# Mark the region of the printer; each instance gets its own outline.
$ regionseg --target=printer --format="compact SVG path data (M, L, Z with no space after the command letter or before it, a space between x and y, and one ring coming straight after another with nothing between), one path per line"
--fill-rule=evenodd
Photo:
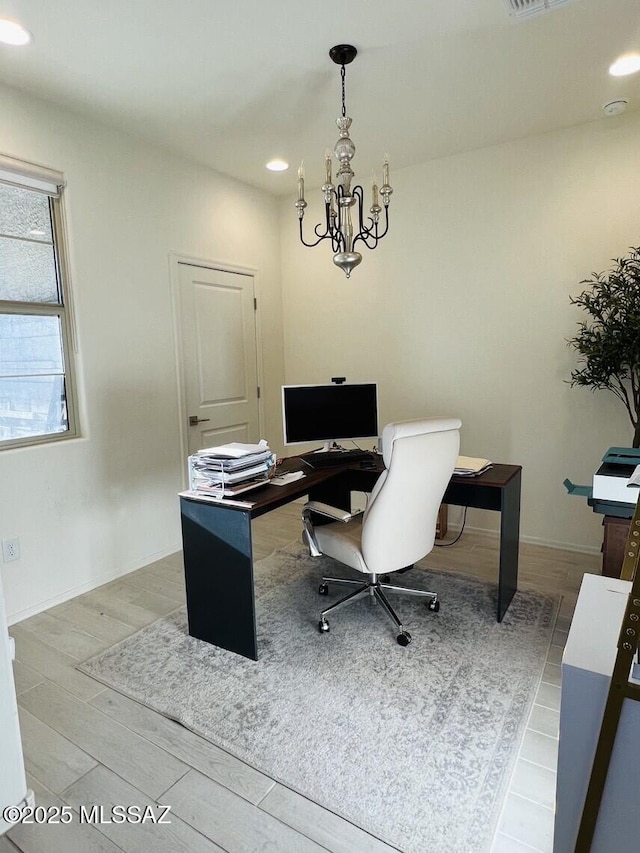
M633 513L633 507L637 504L640 491L640 448L632 448L610 447L602 458L602 463L594 475L592 485L577 485L567 478L563 482L569 494L586 497L588 503L597 512L630 517ZM613 505L619 505L617 511Z
M608 449L602 459L602 463L594 475L593 479L592 500L636 504L640 493L640 448L627 448L613 447Z

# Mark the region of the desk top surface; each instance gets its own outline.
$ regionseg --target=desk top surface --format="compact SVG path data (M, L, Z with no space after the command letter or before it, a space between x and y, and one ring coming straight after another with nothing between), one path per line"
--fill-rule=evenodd
M383 460L379 456L374 467L365 467L356 462L349 464L314 470L304 464L302 456L286 457L278 466L278 472L282 473L303 470L305 477L283 486L267 485L238 497L247 503L247 507L236 507L226 504L229 509L250 510L252 515L259 515L293 500L308 493L313 488L340 476L356 475L359 480L370 480L371 487L384 468ZM504 488L511 480L520 474L521 466L496 463L484 473L476 476L452 477L451 484L460 487ZM225 506L224 500L211 505ZM199 500L196 496L188 496L189 500ZM205 503L213 503L205 499Z

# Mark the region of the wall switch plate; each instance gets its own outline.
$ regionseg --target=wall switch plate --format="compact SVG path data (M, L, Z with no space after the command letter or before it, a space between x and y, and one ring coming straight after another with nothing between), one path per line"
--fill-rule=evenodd
M2 550L4 562L9 562L17 560L20 558L20 545L19 538L14 538L2 540Z

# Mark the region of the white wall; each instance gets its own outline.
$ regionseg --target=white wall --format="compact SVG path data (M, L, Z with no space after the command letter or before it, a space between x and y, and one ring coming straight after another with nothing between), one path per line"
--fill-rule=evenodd
M263 193L169 155L117 132L0 86L0 152L63 170L67 180L66 202L73 292L79 344L78 369L82 439L1 452L0 538L20 537L21 560L1 566L10 622L14 621L180 548L178 493L185 465L180 448L169 252L257 269L261 296L260 331L264 347L265 435L281 436L278 389L282 381L282 328L277 209L273 200Z
M281 205L286 382L328 381L332 375L346 375L350 381L376 379L380 384L382 422L428 414L456 414L463 420L461 453L523 466L522 534L526 540L596 551L602 542L601 521L581 499L565 495L563 478L587 484L609 445L630 446L633 434L624 409L609 392L572 388L566 382L576 358L564 341L573 334L583 313L568 302L591 272L609 269L610 261L640 243L640 118L636 114L448 158L392 173L391 230L376 251L367 253L349 281L333 266L329 247L302 248L297 239L297 221L290 199ZM474 527L496 529L494 514L474 512L469 519ZM353 169L366 180L373 164L359 163L356 156ZM308 210L308 227L319 221L320 210Z

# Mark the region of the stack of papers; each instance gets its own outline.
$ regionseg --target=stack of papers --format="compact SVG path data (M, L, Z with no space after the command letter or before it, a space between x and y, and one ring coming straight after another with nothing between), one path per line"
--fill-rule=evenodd
M457 476L476 476L484 472L492 466L491 461L487 459L462 456L458 456L455 468L453 473Z
M231 497L264 485L268 482L270 472L275 464L275 456L264 439L257 444L244 444L236 442L201 450L189 457L188 462L189 486L190 491L220 498Z

